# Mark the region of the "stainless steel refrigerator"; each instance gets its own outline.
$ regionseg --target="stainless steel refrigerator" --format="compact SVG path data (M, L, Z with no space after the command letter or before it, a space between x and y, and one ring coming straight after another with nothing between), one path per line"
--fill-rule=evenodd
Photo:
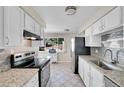
M90 55L90 47L85 47L85 38L83 37L75 37L71 39L71 53L72 65L72 69L75 74L78 74L78 56L81 55Z

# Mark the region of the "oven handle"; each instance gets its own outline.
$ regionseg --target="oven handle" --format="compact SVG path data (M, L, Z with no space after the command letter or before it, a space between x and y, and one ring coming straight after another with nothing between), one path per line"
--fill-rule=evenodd
M49 66L49 62L41 69L44 70Z

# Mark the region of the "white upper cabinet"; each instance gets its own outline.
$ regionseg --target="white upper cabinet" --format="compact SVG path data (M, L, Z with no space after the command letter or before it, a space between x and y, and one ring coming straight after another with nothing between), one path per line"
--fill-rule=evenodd
M111 11L106 15L100 19L95 23L91 26L94 26L93 35L96 35L101 33L106 32L110 30L118 27L122 25L122 17L121 13L122 15L121 7L117 7Z
M93 29L94 27L93 31L93 35L97 35L97 34L101 33L102 28L101 27L101 21L99 21L94 24L93 25Z
M93 35L93 32L95 28L96 27L92 26L88 28L85 32L85 46L99 47L101 46L101 36L99 35Z
M24 20L23 22L24 16L24 14L22 10L18 7L14 6L15 7L9 6L11 7L4 7L4 46L14 47L21 46L22 44L23 32Z
M1 49L3 46L3 28L4 24L3 26L4 20L3 19L3 15L4 11L3 13L3 8L4 7L0 6L0 45Z
M122 25L121 12L121 7L118 7L116 8L109 13L104 17L105 19L104 28L103 32L105 32L114 28L116 28L121 25Z
M40 25L36 22L35 23L35 34L40 35L41 34L40 30L41 31Z
M44 40L41 40L41 46L44 47L45 45L45 40L44 31L44 27L41 27L41 38Z
M119 27L122 25L122 9L121 7L117 7L111 11L103 17L97 21L97 22L92 25L87 29L86 28L85 35L85 45L88 46L97 47L101 47L101 33L103 33Z
M40 30L41 32L41 27L40 26L36 21L35 23L35 32L34 30L35 34L36 34L40 36L41 34ZM39 47L41 43L41 41L32 41L32 47Z
M102 33L105 29L105 18L104 17L102 18L98 21L99 25L99 33L96 34L98 34Z
M91 41L91 28L88 28L85 32L85 46L89 46Z
M34 33L35 31L35 21L27 14L25 14L25 28L26 30L31 32Z

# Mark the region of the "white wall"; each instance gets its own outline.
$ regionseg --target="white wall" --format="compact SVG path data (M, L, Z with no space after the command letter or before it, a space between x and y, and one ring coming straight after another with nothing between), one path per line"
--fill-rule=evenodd
M67 33L69 34L63 33L58 33L60 34L56 33L45 33L45 38L50 37L57 37L64 38L65 42L65 46L63 47L65 47L65 51L61 53L58 54L58 61L61 62L71 62L71 58L70 54L71 50L70 52L71 46L71 38L75 36L75 34L71 34Z
M3 20L4 22L3 17L3 8L4 7L0 6L0 46L3 46Z

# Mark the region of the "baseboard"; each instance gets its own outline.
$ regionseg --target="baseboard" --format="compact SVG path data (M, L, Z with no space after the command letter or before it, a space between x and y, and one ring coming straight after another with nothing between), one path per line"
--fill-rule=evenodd
M72 62L70 61L58 61L58 63L67 62Z

